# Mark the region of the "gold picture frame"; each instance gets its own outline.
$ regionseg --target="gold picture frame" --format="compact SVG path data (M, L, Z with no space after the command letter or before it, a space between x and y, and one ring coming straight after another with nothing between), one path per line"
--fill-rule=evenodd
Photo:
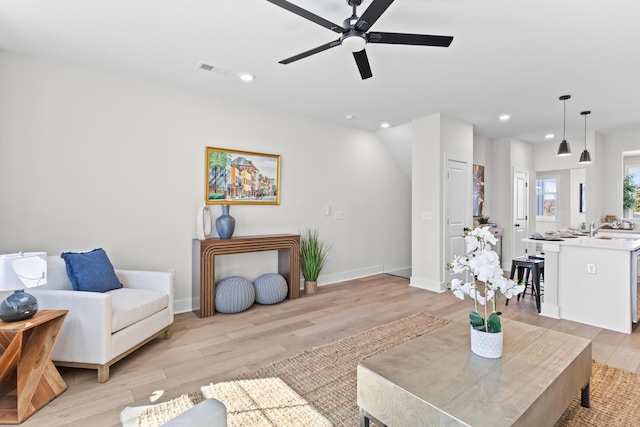
M281 162L280 155L269 154L212 147L206 147L205 166L205 198L206 204L219 204L223 205L242 204L278 205L280 201L280 174Z

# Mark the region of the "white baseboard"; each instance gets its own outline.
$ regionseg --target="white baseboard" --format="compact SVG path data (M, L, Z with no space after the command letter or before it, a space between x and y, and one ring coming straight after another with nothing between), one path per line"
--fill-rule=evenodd
M431 291L441 293L447 291L445 284L440 282L422 278L417 278L419 277L412 276L410 280L410 286Z
M410 267L404 267L406 268L402 268L391 270L385 271L385 273L397 276L403 277L410 278L412 273L412 268Z
M193 299L189 298L191 299L178 300L174 300L174 314L177 314L189 312L193 311L192 306Z
M384 273L384 265L378 265L361 269L337 273L329 275L320 275L318 279L318 285L321 286L341 282L346 281L378 274Z
M560 319L560 314L559 316L560 308L558 305L546 303L543 303L541 309L540 315L553 318L556 319Z

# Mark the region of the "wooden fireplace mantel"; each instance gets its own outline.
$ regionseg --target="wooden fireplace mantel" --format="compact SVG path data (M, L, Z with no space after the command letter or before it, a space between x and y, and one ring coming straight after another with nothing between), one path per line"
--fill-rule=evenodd
M192 245L192 261L193 265L192 278L192 294L194 302L193 312L200 317L209 317L215 315L215 256L274 250L278 250L278 273L286 279L288 286L288 299L300 298L300 235L290 234L274 235L239 236L228 239L213 238L202 240L194 239Z

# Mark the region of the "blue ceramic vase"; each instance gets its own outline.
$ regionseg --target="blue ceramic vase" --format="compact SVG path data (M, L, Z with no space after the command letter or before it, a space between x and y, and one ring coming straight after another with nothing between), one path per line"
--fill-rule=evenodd
M230 205L222 205L222 215L216 219L216 230L220 238L225 239L229 239L233 234L235 227L235 220L229 213Z

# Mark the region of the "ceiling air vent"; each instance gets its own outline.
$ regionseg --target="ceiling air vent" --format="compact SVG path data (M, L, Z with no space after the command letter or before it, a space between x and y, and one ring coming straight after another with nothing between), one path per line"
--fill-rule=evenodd
M226 75L232 70L221 67L209 64L202 62L200 62L196 67L196 69L198 69L222 75Z

